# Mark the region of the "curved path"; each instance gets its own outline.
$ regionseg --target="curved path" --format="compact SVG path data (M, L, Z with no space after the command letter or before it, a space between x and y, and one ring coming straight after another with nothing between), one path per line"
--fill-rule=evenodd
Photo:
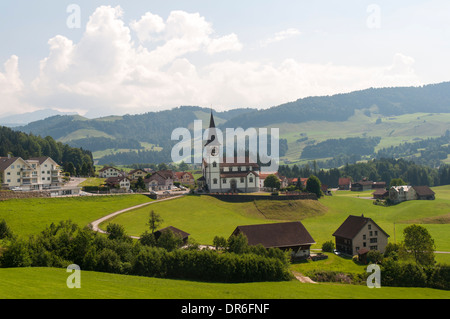
M103 222L112 218L116 216L132 210L144 207L153 204L165 201L177 199L186 196L184 195L181 195L173 197L153 201L146 203L145 203L128 208L110 214L90 223L91 226L94 231L106 234L106 231L103 230L99 228L99 225ZM131 238L140 239L137 237L133 237Z

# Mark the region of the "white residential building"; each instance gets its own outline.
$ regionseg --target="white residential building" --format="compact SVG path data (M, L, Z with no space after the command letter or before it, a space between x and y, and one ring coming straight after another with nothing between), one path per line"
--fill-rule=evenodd
M0 157L0 175L2 183L2 187L11 189L32 190L41 190L59 187L63 184L62 183L59 165L54 160L49 157L44 157L32 158L25 160L20 157Z
M99 176L100 178L104 178L119 177L122 172L120 170L113 167L106 166L99 170Z

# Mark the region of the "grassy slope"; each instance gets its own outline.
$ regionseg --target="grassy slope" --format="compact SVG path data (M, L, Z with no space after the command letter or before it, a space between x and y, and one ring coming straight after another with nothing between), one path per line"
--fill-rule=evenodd
M67 289L66 282L69 275L64 269L42 268L17 268L13 269L0 269L0 298L27 299L156 299L324 299L328 298L339 299L375 299L379 298L388 299L405 299L409 298L422 299L430 298L435 299L450 299L450 292L441 290L418 288L403 288L383 287L379 289L369 289L365 286L330 284L304 284L297 281L284 282L232 284L206 283L128 276L82 271L81 276L81 289Z
M365 116L362 112L356 112L356 114L348 120L344 122L320 122L314 121L297 124L286 124L286 123L271 125L280 128L280 137L288 140L289 150L284 158L292 162L305 163L305 161L298 161L303 149L308 141L314 140L317 143L330 139L354 137L362 137L364 133L369 137L378 136L382 138L380 144L376 147L375 152L382 148L397 145L406 142L413 142L415 138L423 139L425 137L438 137L444 134L450 120L450 113L442 114L429 114L423 113L407 114L399 116L387 117L381 117L383 123L376 125L376 121L380 116L373 114L369 117ZM307 142L297 143L296 140L302 138L301 133L306 133L309 139Z
M4 219L15 234L24 236L30 234L34 234L38 233L51 223L57 223L62 220L70 219L81 226L84 226L97 219L119 210L150 201L148 197L141 195L117 195L117 196L83 197L40 199L31 199L13 200L0 202L0 220Z

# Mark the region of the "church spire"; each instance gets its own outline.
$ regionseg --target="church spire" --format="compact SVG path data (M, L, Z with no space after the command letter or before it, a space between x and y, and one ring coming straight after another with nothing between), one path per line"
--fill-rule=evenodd
M215 128L215 123L213 115L213 112L211 108L211 112L210 123L209 128Z

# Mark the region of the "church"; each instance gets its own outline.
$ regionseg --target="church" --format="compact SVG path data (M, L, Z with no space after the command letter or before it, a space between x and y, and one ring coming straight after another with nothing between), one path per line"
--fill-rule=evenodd
M211 111L208 139L204 147L202 166L202 170L203 176L198 180L202 185L205 191L212 193L251 193L260 191L260 183L259 179L260 171L259 165L250 161L248 157L244 158L230 157L223 159L221 151L223 147L218 140L214 118Z

